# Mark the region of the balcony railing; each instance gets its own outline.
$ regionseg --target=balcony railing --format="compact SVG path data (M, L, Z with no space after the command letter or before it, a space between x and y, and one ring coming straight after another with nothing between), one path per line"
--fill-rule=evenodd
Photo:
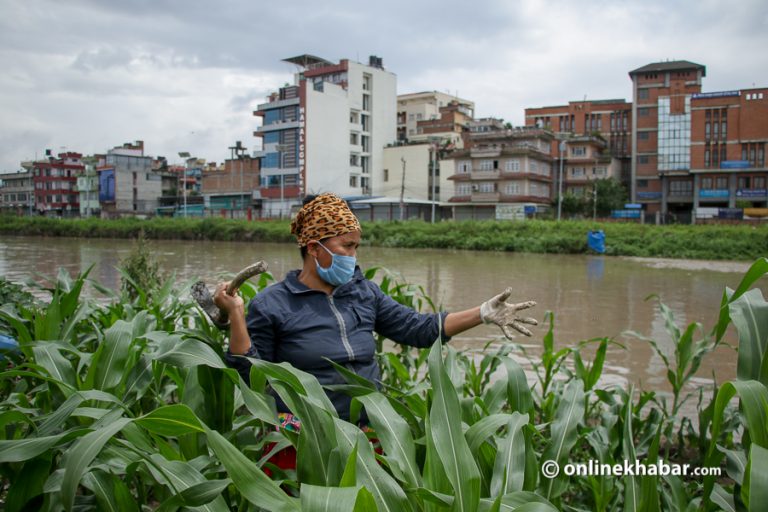
M499 202L501 195L499 192L477 192L473 191L471 195L471 202Z

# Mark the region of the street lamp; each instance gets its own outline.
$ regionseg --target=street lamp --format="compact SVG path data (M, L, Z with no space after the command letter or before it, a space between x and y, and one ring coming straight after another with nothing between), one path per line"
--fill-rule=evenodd
M558 193L558 207L557 220L561 221L562 203L563 172L564 154L566 148L566 144L563 139L559 144L560 163L559 168Z

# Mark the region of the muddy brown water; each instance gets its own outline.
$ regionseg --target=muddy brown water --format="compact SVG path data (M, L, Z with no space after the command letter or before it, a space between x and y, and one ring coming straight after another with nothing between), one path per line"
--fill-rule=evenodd
M665 367L647 343L624 335L624 331L631 330L656 339L663 348L673 350L655 299L645 300L655 294L672 309L681 328L692 322L701 322L708 333L715 322L724 288L737 286L749 266L748 262L724 262L574 255L553 255L422 249L402 249L362 247L357 255L363 269L375 266L389 269L408 282L423 286L427 294L444 309L451 311L475 306L509 286L514 287L513 301L534 300L539 302L532 315L542 321L546 311L553 311L555 320L554 336L557 346L571 345L581 340L609 336L625 346L611 346L606 363L607 381L631 381L645 389L667 392ZM0 240L0 275L18 282L36 274L54 275L60 266L75 274L92 265L91 277L111 288L119 287L119 274L115 268L132 250L133 242L126 240L48 238L7 236ZM232 273L252 262L263 259L269 264L271 273L279 280L287 271L300 266L299 250L290 244L220 242L153 241L149 244L165 272L175 272L180 283L199 277L214 282L227 273ZM736 377L736 354L732 348L722 346L705 358L692 387L710 382L713 375L721 382ZM499 332L493 327L481 326L456 337L452 342L458 348L480 349L491 340L499 340ZM534 337L515 339L532 355L539 353L546 326L533 327ZM731 331L726 340L735 346L735 336ZM768 286L765 277L757 285L765 290Z

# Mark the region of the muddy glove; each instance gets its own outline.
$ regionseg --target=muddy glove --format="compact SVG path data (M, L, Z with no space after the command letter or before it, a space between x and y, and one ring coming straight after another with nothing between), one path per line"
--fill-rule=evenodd
M536 301L528 301L516 304L511 304L506 302L507 298L512 294L513 289L510 287L500 294L485 302L480 306L480 313L481 319L484 323L488 324L492 323L500 326L505 336L511 340L514 336L512 330L513 329L527 336L532 336L532 332L522 324L538 325L538 323L534 318L517 316L517 311L529 308L536 305Z

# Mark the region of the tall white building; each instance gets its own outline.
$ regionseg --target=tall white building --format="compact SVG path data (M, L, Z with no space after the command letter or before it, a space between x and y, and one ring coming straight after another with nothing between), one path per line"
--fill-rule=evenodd
M343 59L338 64L310 55L302 55L284 60L299 66L294 85L284 87L269 97L269 101L258 106L255 115L262 117L263 123L254 134L262 139L262 151L255 153L261 160L261 194L264 215L268 217L289 216L292 207L299 205L305 195L331 191L342 196L372 195L383 182L383 151L385 146L394 142L396 137L396 75L383 69L382 60L372 55L367 65Z

